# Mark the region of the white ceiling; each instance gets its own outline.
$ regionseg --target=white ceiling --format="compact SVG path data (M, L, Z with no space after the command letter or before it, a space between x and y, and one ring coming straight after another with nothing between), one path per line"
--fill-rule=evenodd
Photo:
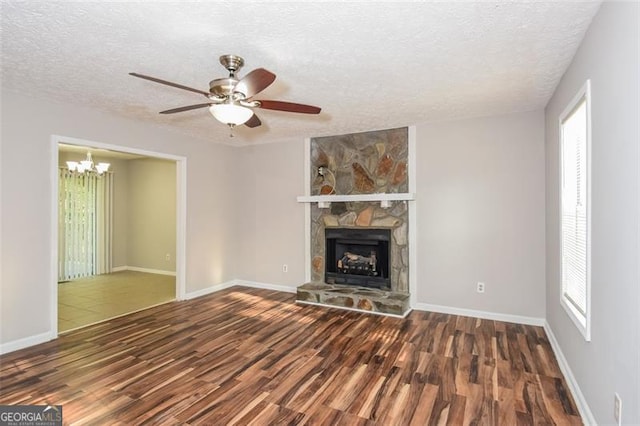
M213 142L257 143L398 127L417 123L543 109L572 58L601 2L397 2L353 3L300 2L296 3L214 2L2 2L2 89L20 92L30 97L47 98L89 106L166 127ZM239 77L260 66L277 74L276 82L256 97L317 105L324 108L319 116L256 110L264 125L256 129L238 128L234 139L228 140L228 129L202 109L171 115L157 115L160 110L206 102L202 96L128 76L133 71L208 91L208 81L228 75L217 59L228 52L246 58Z

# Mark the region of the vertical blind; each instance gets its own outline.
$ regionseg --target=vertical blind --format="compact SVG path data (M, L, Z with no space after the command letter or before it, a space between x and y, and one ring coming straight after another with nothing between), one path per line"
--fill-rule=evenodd
M87 173L79 174L71 172L67 169L61 168L59 172L58 244L58 281L64 281L98 274L111 272L112 185L113 181L113 174L108 172L99 176L93 173Z
M588 242L587 225L587 112L586 99L584 97L562 123L561 135L562 139L562 228L561 233L562 267L562 282L563 296L577 311L586 317L587 289L587 246Z

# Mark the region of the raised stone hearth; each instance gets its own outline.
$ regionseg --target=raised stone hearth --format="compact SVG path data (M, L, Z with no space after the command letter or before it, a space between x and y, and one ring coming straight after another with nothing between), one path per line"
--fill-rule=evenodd
M409 294L348 285L317 283L307 283L297 288L297 301L302 302L314 303L378 313L404 316L410 310L409 301Z

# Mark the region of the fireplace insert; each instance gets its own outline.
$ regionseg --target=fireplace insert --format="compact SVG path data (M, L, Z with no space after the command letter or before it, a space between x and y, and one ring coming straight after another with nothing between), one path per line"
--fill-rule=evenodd
M389 272L390 268L389 249L390 229L354 228L325 228L326 255L325 268L325 282L332 284L345 284L390 290L390 279Z

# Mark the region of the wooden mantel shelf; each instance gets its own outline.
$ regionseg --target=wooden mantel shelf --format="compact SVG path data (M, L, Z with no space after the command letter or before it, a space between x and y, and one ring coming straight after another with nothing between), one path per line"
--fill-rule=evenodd
M298 196L297 201L301 203L318 203L319 208L328 208L332 202L381 202L381 207L385 208L390 207L392 201L411 201L415 200L415 193L374 193L372 194L337 195L325 195L303 196Z

